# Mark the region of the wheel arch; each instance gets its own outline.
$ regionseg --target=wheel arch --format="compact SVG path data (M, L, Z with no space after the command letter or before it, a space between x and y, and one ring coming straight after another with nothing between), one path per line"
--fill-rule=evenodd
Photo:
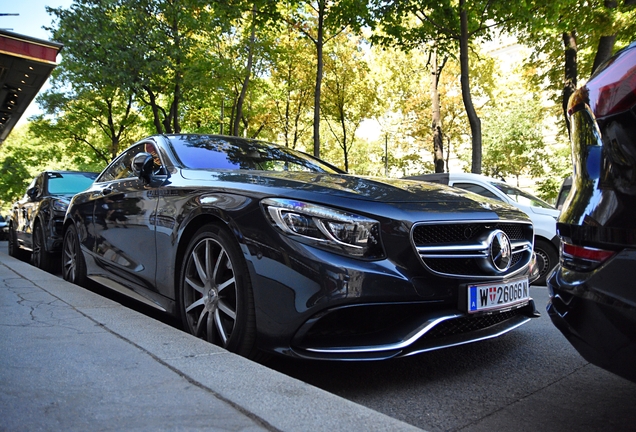
M552 269L558 264L559 256L559 249L551 240L539 235L535 235L534 250L537 256L537 265L539 266L540 276L532 283L536 285L545 285L547 277ZM545 259L548 259L547 264L546 263Z
M536 247L537 241L540 241L547 244L551 247L558 253L559 249L557 245L554 243L553 239L549 239L541 235L537 234L535 234L534 239L534 243Z
M40 229L40 227L45 230L48 228L45 220L43 220L44 216L42 212L38 212L34 221L31 236L31 243L32 249L34 246L35 234L37 229ZM44 247L44 251L48 253L50 251L46 235L46 231L43 231L44 237L42 242Z
M175 257L174 280L173 281L176 296L183 264L185 260L176 258L183 257L193 237L200 228L205 225L214 225L220 230L224 230L230 234L240 248L241 243L240 239L242 236L237 226L230 220L225 219L217 214L207 213L200 213L187 222L180 235Z
M73 224L74 226L75 222L72 218L68 217L64 219L62 233L62 237L63 239L69 226Z

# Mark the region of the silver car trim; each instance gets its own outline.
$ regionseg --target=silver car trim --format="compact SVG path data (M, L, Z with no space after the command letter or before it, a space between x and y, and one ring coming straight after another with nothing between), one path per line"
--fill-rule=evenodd
M441 322L463 316L462 314L453 314L426 321L423 325L416 329L414 331L410 337L403 341L396 343L377 346L370 346L351 348L306 348L307 351L325 353L355 353L376 352L396 350L404 348L412 344L434 327Z

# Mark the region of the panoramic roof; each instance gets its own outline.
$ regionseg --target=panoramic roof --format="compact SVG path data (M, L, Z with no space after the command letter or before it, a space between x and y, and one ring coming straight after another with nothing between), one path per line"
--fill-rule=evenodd
M6 31L0 29L0 145L2 144L48 78L56 64L56 57L62 48L62 44L30 37Z

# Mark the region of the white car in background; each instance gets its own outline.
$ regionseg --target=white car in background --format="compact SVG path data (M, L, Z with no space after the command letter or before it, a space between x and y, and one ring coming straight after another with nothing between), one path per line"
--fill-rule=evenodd
M556 208L537 197L505 182L481 175L469 173L445 173L441 174L428 174L406 177L408 179L425 181L443 184L467 190L486 197L502 201L512 205L525 212L530 218L534 226L535 234L534 248L537 258L537 265L540 271L540 276L533 284L538 285L545 285L547 274L557 265L559 253L559 239L556 234L556 221L560 213Z

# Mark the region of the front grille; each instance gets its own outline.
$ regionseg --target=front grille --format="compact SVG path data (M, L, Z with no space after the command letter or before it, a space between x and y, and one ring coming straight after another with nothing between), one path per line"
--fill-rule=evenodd
M470 276L471 275L476 275L483 273L483 269L477 264L476 260L471 258L460 259L436 258L426 259L426 265L432 270L436 272L446 274ZM513 255L512 260L511 268L515 268L522 258L522 254L518 253Z
M532 257L532 245L534 232L531 224L527 222L495 221L460 221L451 223L423 223L415 225L412 231L411 237L413 245L425 267L434 273L446 276L461 277L479 279L494 279L507 277L522 271L529 263ZM511 265L503 272L494 265L490 249L493 236L496 231L503 231L509 239L512 249Z
M463 242L476 239L485 233L495 229L499 229L505 232L511 240L519 240L524 239L523 227L518 224L508 223L464 223L466 224L459 223L455 224L417 225L413 231L413 240L416 245L426 245L450 243Z

